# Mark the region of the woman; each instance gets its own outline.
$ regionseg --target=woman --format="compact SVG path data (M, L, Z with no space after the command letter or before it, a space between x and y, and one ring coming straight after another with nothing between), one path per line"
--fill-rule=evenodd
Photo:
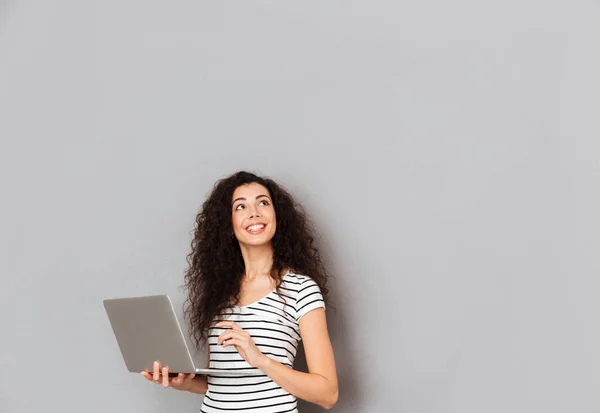
M329 409L337 402L338 386L334 357L326 323L325 310L327 273L313 241L312 230L304 214L288 192L271 180L243 171L218 181L196 219L196 228L185 278L188 295L185 312L196 344L203 347L208 342L208 367L225 368L255 373L236 377L200 376L182 374L170 378L168 368L155 362L153 372L142 372L147 380L177 389L205 395L201 411L206 413L227 412L272 413L297 413L297 397ZM299 372L292 368L298 345L302 339L309 373Z

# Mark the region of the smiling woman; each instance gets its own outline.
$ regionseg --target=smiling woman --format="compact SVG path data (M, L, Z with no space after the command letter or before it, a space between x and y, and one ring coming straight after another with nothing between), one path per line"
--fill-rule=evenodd
M297 397L329 409L337 402L338 384L334 356L327 328L325 313L328 291L326 286L328 275L314 242L311 226L301 208L287 191L272 180L242 171L217 182L198 215L185 279L188 295L185 312L196 343L209 348L208 367L236 371L237 377L180 375L171 379L167 368L155 363L154 372L141 372L148 380L181 390L205 395L201 411L207 413L241 411L251 413L297 413ZM304 344L308 373L293 370L293 365L300 340Z
M266 188L257 183L250 183L236 188L233 195L234 198L233 205L232 219L234 234L238 241L246 247L251 246L268 245L268 241L272 239L276 230L276 221L275 212L272 201Z

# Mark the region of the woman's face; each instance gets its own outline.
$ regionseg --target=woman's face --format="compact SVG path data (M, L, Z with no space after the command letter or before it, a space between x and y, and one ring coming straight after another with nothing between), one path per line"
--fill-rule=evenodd
M265 187L257 183L250 183L239 187L234 191L232 199L232 223L235 236L240 243L250 246L264 245L266 243L270 243L276 231L276 219L274 207L268 191Z

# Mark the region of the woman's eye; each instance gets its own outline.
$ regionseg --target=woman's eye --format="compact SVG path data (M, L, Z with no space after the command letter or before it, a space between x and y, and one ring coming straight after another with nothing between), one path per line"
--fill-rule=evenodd
M260 202L261 205L265 204L263 205L269 205L268 201L264 200Z
M235 210L239 210L244 208L244 205L242 204L238 204L235 208Z

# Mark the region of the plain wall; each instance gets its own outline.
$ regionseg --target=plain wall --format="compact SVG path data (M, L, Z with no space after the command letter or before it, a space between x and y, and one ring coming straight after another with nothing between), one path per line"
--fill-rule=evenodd
M198 412L202 396L166 390L126 371L102 306L105 297L169 293L181 304L183 276L195 214L216 180L243 168L271 176L289 189L306 208L322 235L320 243L335 276L332 286L336 309L327 312L340 378L340 399L333 412L390 413L600 412L599 250L600 172L600 4L596 1L510 0L501 2L391 1L272 2L0 0L0 337L0 413ZM302 403L302 413L322 411L317 407Z

